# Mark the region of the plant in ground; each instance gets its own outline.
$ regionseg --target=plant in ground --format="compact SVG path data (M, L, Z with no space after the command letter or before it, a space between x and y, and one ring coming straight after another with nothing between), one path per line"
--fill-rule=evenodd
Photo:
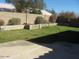
M13 18L9 20L8 25L20 25L21 23L21 19L17 18Z
M57 16L55 15L51 15L49 19L49 22L52 23L56 23Z
M44 24L48 22L42 17L42 16L38 16L35 21L35 24Z
M4 25L5 22L1 19L0 20L0 26Z
M64 24L67 23L71 23L72 21L72 19L76 19L76 14L75 16L74 12L64 12L60 13L57 19L57 22L60 23Z

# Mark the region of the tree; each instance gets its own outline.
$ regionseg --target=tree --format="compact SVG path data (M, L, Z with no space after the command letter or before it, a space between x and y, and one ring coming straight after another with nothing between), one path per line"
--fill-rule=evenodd
M25 0L22 0L18 1L15 5L18 12L22 12L25 8L26 4Z
M59 23L63 23L63 24L67 23L68 24L72 22L72 19L76 19L76 14L75 16L74 12L63 12L59 13L59 15L57 19L58 24Z
M43 9L45 6L44 0L34 0L34 8L41 9Z
M14 4L15 6L17 11L20 12L26 8L30 8L39 9L43 9L45 5L44 0L7 0L7 2L10 2Z
M24 10L26 6L26 1L24 0L7 0L7 2L10 2L14 4L16 8L17 13L18 12L22 12L23 8Z
M56 14L55 10L52 9L51 12L52 14Z
M29 8L33 8L33 0L25 0L26 3L25 4L26 6L24 7Z
M49 12L53 14L54 15L56 15L56 13L54 9L50 10L46 10Z
M5 0L8 2L16 4L18 1L21 1L19 0Z

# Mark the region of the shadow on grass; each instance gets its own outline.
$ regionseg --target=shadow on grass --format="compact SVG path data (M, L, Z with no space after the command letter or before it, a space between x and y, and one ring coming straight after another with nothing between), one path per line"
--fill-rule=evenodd
M42 45L49 48L54 49L54 51L48 52L50 53L43 55L45 56L41 56L38 58L36 59L79 59L79 32L73 31L67 31L59 33L46 36L42 37L41 37L34 39L29 40L29 41L37 44Z
M67 23L61 24L63 23L58 23L59 26L65 26L74 27L79 28L79 23L77 24Z
M66 31L64 32L58 33L46 36L33 39L29 40L30 41L34 43L40 43L38 44L44 43L51 44L49 43L60 42L66 42L75 43L79 43L79 32L73 31Z

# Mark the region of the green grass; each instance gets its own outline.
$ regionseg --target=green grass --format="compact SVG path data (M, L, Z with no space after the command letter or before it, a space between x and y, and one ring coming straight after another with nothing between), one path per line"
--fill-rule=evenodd
M4 31L0 31L0 43L11 41L18 40L29 40L30 39L39 37L51 34L53 34L65 31L69 30L78 31L79 31L79 28L72 27L62 26L55 26L53 27L48 27L36 30L18 30Z

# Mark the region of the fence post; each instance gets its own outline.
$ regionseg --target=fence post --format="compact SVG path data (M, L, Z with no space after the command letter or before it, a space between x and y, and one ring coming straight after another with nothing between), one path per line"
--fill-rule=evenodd
M42 28L40 23L39 25L39 29L41 29Z

